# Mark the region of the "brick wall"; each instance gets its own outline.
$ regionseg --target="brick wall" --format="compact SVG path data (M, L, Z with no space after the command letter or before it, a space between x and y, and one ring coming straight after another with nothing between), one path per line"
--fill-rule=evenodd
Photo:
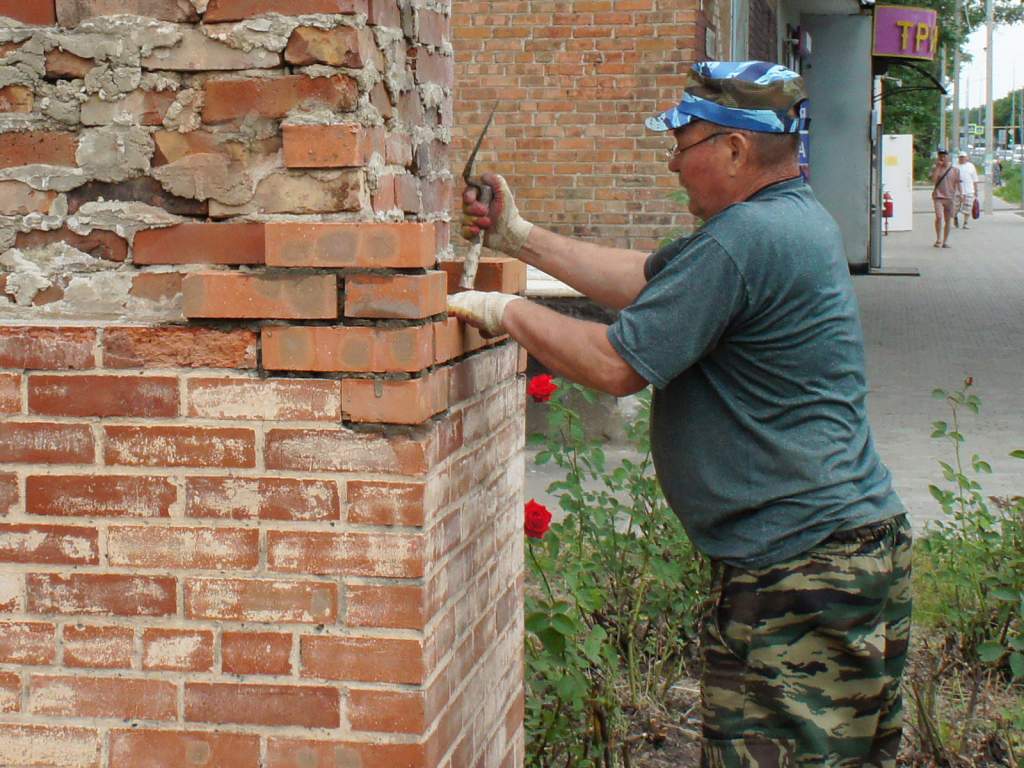
M498 102L497 115L479 159L479 170L500 170L510 181L524 216L555 231L622 247L651 249L675 227L690 222L682 207L669 196L679 187L663 156L671 140L648 132L642 120L678 102L690 63L705 56L705 28L717 18L713 2L702 5L696 0L523 0L519 2L486 2L455 0L452 31L456 62L452 170L457 175L494 101Z
M768 0L750 0L749 21L749 58L770 61L775 61L778 57L778 28L776 11L773 3Z
M382 0L92 0L0 2L0 62L8 84L0 92L0 540L0 764L61 767L398 768L517 765L522 761L522 458L524 398L520 349L505 338L487 340L445 315L445 297L458 281L458 265L447 263L449 174L439 165L451 121L447 8ZM478 285L522 292L526 276L519 262L493 258L482 265Z

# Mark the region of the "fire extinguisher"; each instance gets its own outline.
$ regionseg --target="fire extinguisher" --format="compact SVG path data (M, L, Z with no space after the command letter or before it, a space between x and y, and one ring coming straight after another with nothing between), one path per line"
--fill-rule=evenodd
M892 196L889 192L884 192L883 197L883 209L882 213L885 225L884 234L888 235L889 219L893 217L894 211L894 202Z

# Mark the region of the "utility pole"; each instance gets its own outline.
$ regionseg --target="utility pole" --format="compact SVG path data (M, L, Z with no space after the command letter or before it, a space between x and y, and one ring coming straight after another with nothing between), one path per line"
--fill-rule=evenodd
M961 149L960 90L961 44L960 36L961 32L962 0L956 0L955 7L955 15L956 43L953 55L953 104L952 131L954 151L958 151Z
M946 95L945 91L940 91L939 102L939 144L948 150L953 151L947 142L946 127ZM940 82L945 88L946 78L945 45L940 47Z
M986 10L986 88L985 171L987 178L985 193L984 210L987 215L991 215L993 210L993 169L994 147L993 72L993 35L994 29L993 6L993 0L986 0L985 6Z

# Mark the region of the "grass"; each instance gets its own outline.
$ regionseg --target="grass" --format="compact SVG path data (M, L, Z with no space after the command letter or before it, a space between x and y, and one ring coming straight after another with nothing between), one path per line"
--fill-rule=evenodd
M1015 203L1019 204L1021 201L1021 173L1020 166L1016 164L1012 166L1005 162L1003 175L1004 185L994 190L994 194L1009 203Z

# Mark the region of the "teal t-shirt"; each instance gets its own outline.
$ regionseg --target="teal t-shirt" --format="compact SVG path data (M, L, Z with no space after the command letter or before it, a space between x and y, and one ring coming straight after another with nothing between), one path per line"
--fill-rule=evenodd
M611 343L624 359L654 387L651 433L653 459L664 494L697 547L711 557L739 567L760 568L801 554L836 531L886 519L904 511L875 448L867 416L864 348L857 304L838 226L801 179L778 182L709 219L696 233L653 253L646 264L647 285L607 331Z

